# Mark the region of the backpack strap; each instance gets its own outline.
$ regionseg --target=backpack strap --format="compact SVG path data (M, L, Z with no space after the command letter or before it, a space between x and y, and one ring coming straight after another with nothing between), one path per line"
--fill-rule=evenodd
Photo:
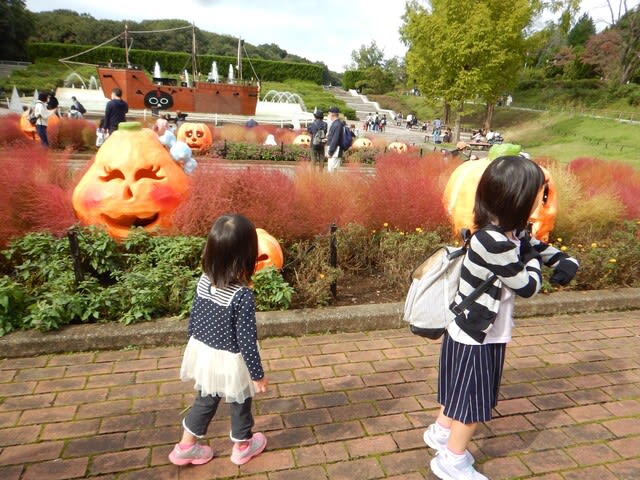
M460 315L485 292L486 292L498 277L493 273L490 277L485 280L477 287L463 300L458 304L451 304L450 309L455 315ZM462 251L466 254L472 235L469 229L464 228L460 230L460 234L464 242Z

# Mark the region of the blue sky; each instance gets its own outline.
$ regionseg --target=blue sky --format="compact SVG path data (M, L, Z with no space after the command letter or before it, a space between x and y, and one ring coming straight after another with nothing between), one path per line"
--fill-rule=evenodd
M254 45L274 43L291 53L304 57L312 61L322 61L335 71L341 72L351 61L351 52L374 41L384 51L385 57L404 56L406 48L400 41L398 31L402 23L401 17L404 12L405 0L184 0L180 2L172 2L174 8L166 8L167 2L140 0L110 0L102 1L88 0L26 0L27 8L33 12L67 9L89 14L98 19L133 20L176 18L195 22L197 27L208 31L240 37ZM582 11L588 11L600 30L609 17L606 0L582 0ZM632 0L629 6L637 4L639 0ZM614 5L619 4L620 0L611 0Z

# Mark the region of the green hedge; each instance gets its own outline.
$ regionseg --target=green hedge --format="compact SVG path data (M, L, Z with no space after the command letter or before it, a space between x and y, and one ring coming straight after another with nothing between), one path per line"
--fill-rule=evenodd
M322 66L311 64L287 62L278 62L260 59L251 59L251 61L244 61L243 65L245 78L253 78L252 64L260 80L281 82L290 79L309 81L320 85L323 81L324 70ZM190 54L184 53L132 49L129 53L131 63L152 69L156 61L160 64L163 71L173 74L178 74L183 71L186 65L190 65ZM27 53L30 60L42 58L65 58L82 52L92 47L85 45L75 45L55 43L28 43L27 48ZM125 63L125 50L121 48L104 46L91 51L74 60L96 64L100 63L104 64L111 60L115 63ZM217 62L219 73L224 76L227 72L230 64L235 66L237 62L235 57L216 55L200 55L198 59L203 72L208 72L213 61Z

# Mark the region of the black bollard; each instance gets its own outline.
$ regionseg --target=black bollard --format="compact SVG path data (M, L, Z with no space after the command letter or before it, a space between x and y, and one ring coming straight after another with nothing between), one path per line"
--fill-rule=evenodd
M73 266L75 279L76 283L81 283L84 279L82 268L82 264L80 256L80 251L76 228L72 227L67 231L67 236L69 243Z
M330 234L329 257L329 263L332 268L337 268L337 245L336 236L337 226L335 222L330 225ZM330 285L330 290L334 299L337 297L337 280L334 280Z

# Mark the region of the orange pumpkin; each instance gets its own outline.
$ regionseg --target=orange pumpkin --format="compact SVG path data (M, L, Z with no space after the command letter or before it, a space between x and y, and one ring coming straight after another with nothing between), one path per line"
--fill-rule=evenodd
M160 142L157 135L151 129L142 129L139 122L124 122L105 142L98 151L92 164L73 191L72 204L80 220L85 224L104 225L109 233L116 238L125 238L132 226L139 226L150 232L170 228L172 214L185 197L189 187L189 181L182 169L172 158L170 154Z
M181 141L187 144L192 151L205 152L212 144L212 132L208 125L204 123L193 123L187 122L182 124L178 130L177 136L177 140Z
M352 147L357 148L355 149L365 148L369 148L373 147L373 144L371 140L365 137L362 137L355 139L352 145Z
M473 218L473 211L477 186L481 177L491 161L487 158L478 160L464 162L453 171L446 185L443 198L445 206L453 224L454 235L458 235L462 228L474 229ZM547 241L550 233L553 229L557 215L557 193L552 179L549 172L545 168L541 167L544 173L546 182L545 189L546 194L542 204L537 208L530 218L533 225L532 232L535 237L543 241Z
M389 151L394 151L398 153L405 153L409 150L406 144L402 142L392 142L387 147Z
M307 134L301 134L297 136L296 136L293 141L293 145L297 145L310 146L311 144L311 137Z
M272 265L278 270L283 267L284 259L282 248L277 240L265 230L260 228L256 228L258 239L258 256L256 264L256 271Z

